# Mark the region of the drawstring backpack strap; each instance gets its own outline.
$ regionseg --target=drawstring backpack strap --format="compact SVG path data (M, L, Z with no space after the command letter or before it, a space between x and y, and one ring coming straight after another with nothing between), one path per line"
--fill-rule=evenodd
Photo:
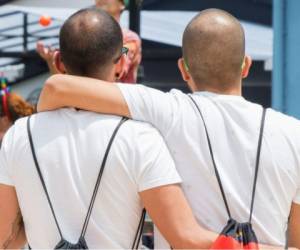
M63 236L55 213L53 207L52 203L43 178L38 161L36 155L35 149L33 143L32 135L30 127L30 122L31 116L29 116L27 120L27 131L29 139L30 145L31 150L34 162L36 168L44 190L47 199L51 210L51 212L55 221L56 226L59 232L61 239L63 239Z
M210 139L208 132L207 126L202 113L199 107L191 95L188 95L194 104L198 111L203 122L204 127L208 144L209 150L213 165L215 173L218 183L221 193L226 209L228 215L230 219L232 218L228 203L226 197L221 180L220 176L215 160Z
M215 160L214 156L210 139L204 117L201 111L201 110L191 95L188 95L191 100L197 109L203 122L207 139L208 142L209 150L214 168L215 173L220 189L224 202L229 219L232 219L230 211L226 197L223 187L218 169ZM253 211L255 197L257 182L259 168L261 149L262 144L262 140L264 129L266 113L266 109L264 108L263 107L261 122L260 126L260 130L258 144L256 157L256 161L254 179L252 191L252 194L250 212L249 223L251 223Z
M120 128L123 124L125 122L129 119L123 117L115 129L111 137L105 152L99 173L93 193L87 214L85 220L82 230L80 238L84 238L88 224L94 204L99 187L107 159L110 150L113 142ZM32 138L32 134L30 128L30 116L27 121L27 130L31 149L35 165L40 179L47 198L53 216L58 230L60 235L61 239L63 239L62 233L57 220L49 195L38 163Z
M143 209L141 217L139 223L138 227L134 240L133 244L131 249L137 249L135 250L139 249L139 245L141 240L142 235L145 222L146 211L147 210Z
M266 110L264 107L263 110L261 121L260 131L258 143L256 159L255 173L253 185L252 194L251 204L250 211L249 223L251 223L252 219L253 210L254 206L255 195L256 191L257 182L259 167L261 151L262 141L265 124Z
M108 156L109 153L113 142L120 128L123 124L123 123L127 121L129 119L123 117L115 129L111 137L106 149L102 162L100 169L95 186L91 200L86 217L84 223L80 237L84 238L90 218L95 201L100 184L100 183L104 170Z

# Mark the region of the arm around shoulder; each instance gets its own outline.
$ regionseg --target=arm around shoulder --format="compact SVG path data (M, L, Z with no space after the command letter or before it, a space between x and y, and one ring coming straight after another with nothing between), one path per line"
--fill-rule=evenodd
M217 236L216 234L210 232L199 226L187 202L179 185L167 185L141 192L141 196L143 203L151 218L162 234L174 249L209 249Z
M75 107L80 109L92 111L100 113L112 114L129 117L130 116L128 108L121 92L116 84L95 79L68 75L57 74L52 76L46 81L41 93L38 105L38 112L53 110L65 107Z

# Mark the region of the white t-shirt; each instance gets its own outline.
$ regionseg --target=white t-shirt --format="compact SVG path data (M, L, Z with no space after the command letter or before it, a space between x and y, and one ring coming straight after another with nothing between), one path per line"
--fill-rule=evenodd
M120 119L119 117L99 115L90 112L78 111L71 109L62 109L54 112L41 113L32 117L31 124L35 149L44 179L64 238L72 243L77 243L85 218L107 144ZM86 239L88 247L92 249L99 248L107 249L116 248L123 249L131 247L137 230L142 210L142 204L138 193L145 190L164 185L177 183L181 181L168 150L160 134L150 125L133 121L126 121L120 129L111 148L89 224L87 230ZM3 141L0 157L0 183L11 185L15 187L24 221L27 238L32 248L42 248L53 249L60 239L54 220L33 161L26 129L27 118L22 118L7 133Z
M166 93L143 86L119 85L129 107L130 113L134 119L149 122L159 130L163 136L175 161L177 169L182 178L184 191L199 222L207 228L216 232L220 232L226 224L228 218L214 171L202 120L195 106L187 95L177 90ZM260 124L262 112L262 106L250 102L239 96L219 95L207 92L198 92L192 95L203 113L207 126L217 164L233 218L240 222L248 221ZM259 241L263 243L278 245L284 245L288 218L292 201L300 205L300 121L268 108L263 138L256 195L252 222ZM166 247L159 238L157 248L162 248Z

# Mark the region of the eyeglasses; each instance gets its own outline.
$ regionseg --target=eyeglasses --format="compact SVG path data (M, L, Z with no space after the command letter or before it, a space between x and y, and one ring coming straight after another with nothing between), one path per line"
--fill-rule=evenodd
M114 60L114 64L119 63L117 62L121 59L122 55L127 55L129 51L130 50L126 47L122 47L121 51L121 55L116 59Z
M127 55L129 51L130 50L126 47L122 47L121 52L122 56L123 54Z

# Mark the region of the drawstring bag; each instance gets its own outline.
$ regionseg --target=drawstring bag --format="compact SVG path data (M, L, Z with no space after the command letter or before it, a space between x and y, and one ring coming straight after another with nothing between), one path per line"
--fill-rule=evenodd
M240 223L233 219L230 211L217 166L215 160L210 139L205 121L202 113L199 107L196 103L194 99L189 95L190 98L196 107L198 111L203 122L208 143L210 154L221 193L225 206L229 219L226 225L217 239L212 245L211 249L259 249L258 242L256 235L251 225L254 204L256 187L258 174L261 149L264 126L266 114L266 109L263 109L261 121L260 131L257 150L255 170L252 192L251 205L250 210L250 214L248 222L244 223Z
M93 193L91 199L84 223L82 229L81 233L77 242L74 244L70 242L63 237L63 233L60 227L48 192L46 186L38 161L34 146L31 129L30 122L31 117L29 117L27 121L27 131L29 139L30 145L31 150L35 166L41 182L44 191L49 205L58 231L60 236L60 241L56 245L54 249L88 249L88 246L86 242L85 237L90 218L94 205L97 195L101 180L105 167L106 163L111 147L118 132L121 127L128 119L123 117L118 124L113 132L108 144L102 161L97 179ZM132 249L138 249L140 244L145 217L146 211L147 210L143 209L141 217L132 247ZM31 249L30 244L28 249Z

